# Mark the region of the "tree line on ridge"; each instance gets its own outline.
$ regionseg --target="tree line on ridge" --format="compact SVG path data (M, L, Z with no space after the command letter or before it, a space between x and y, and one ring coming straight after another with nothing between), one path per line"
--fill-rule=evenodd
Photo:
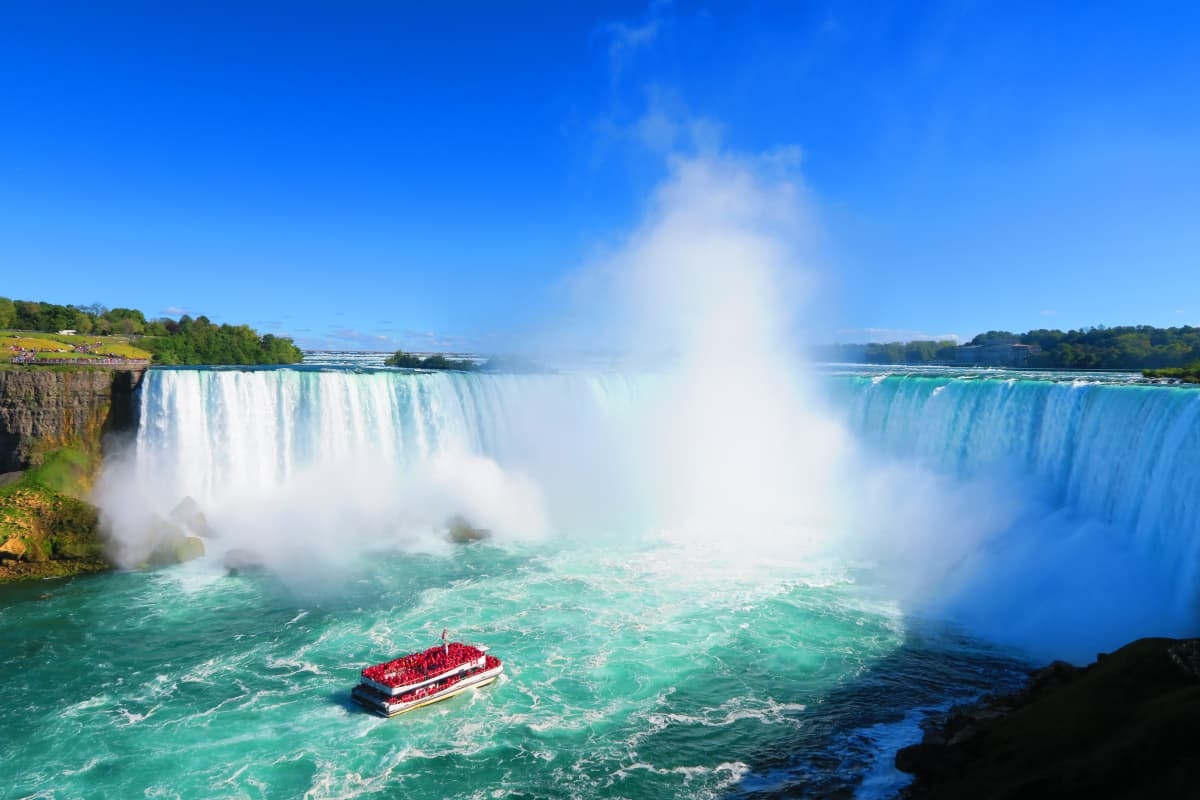
M1006 344L1034 345L1039 349L1030 355L1027 366L1032 368L1141 370L1185 367L1200 368L1200 327L1187 326L1164 328L1144 325L1108 327L1102 325L1078 330L1035 329L1024 333L990 331L976 335L969 345ZM859 344L838 344L817 348L815 355L820 359L883 364L954 363L956 342L946 340Z
M77 306L0 298L0 330L9 329L50 333L66 330L88 335L123 335L136 339L138 347L152 352L155 363L167 365L262 365L299 363L303 356L291 338L259 333L247 325L214 324L205 316L191 317L185 314L177 320L165 317L148 320L140 310L125 308L108 309L98 304Z

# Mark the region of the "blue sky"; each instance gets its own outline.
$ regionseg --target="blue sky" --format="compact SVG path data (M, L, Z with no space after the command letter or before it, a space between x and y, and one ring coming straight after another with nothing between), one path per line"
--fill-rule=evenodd
M0 8L0 295L53 302L137 306L151 316L191 313L293 336L307 346L471 350L503 349L560 312L570 275L637 227L674 154L708 148L732 155L795 152L818 236L810 269L819 277L806 309L809 337L849 341L1102 324L1200 325L1200 13L1187 3L517 3L82 3L15 0Z

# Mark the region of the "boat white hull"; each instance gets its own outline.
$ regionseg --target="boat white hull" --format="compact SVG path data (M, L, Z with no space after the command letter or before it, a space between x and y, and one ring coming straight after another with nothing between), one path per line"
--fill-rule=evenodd
M405 702L380 699L365 691L359 686L352 691L353 698L361 705L385 717L391 717L448 699L471 689L488 685L494 682L504 670L501 664L464 678L451 686L430 695Z

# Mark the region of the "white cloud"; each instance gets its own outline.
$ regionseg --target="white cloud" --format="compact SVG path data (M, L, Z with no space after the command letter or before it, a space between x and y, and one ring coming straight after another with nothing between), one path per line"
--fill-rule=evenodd
M432 331L404 330L395 335L387 332L365 331L347 327L333 327L322 337L305 337L299 344L306 349L338 349L389 352L402 349L407 351L456 353L473 352L477 343L474 337L455 334L442 334Z
M633 25L622 22L611 23L603 27L604 31L610 36L609 49L610 57L615 61L627 56L627 54L652 43L658 31L658 22L652 19L639 26Z
M699 149L698 142L719 144L721 127L692 116L677 92L659 85L652 84L642 88L639 106L632 109L617 105L608 113L599 117L594 126L602 144L630 144L641 150L665 156L683 149ZM717 150L716 146L705 149Z
M359 349L378 351L383 350L394 350L399 348L399 341L389 336L380 334L363 332L349 328L335 328L330 331L325 338L325 346L331 346L336 348Z
M632 132L636 138L648 148L655 151L668 151L673 148L680 134L680 129L677 123L663 109L652 107L632 125Z
M627 67L637 51L650 47L658 36L663 22L663 12L668 4L663 2L653 2L639 21L627 21L619 20L600 25L596 30L599 36L606 39L611 73L614 81L618 79Z

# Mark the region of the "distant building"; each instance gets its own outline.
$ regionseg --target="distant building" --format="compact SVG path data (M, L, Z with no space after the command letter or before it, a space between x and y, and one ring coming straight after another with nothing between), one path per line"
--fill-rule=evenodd
M1039 346L1016 343L990 343L981 345L965 345L957 347L955 353L955 364L961 366L1000 366L1020 368L1027 366L1030 356L1041 352Z
M58 331L58 335L66 335L71 336L76 335L77 331L73 329L66 329Z

